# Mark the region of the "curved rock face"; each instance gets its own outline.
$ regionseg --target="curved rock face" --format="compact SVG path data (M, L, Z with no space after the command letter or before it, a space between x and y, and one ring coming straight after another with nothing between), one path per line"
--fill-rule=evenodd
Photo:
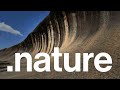
M98 11L58 11L56 12L50 12L50 14L37 26L33 32L29 34L27 38L22 42L21 43L10 48L4 49L0 51L0 78L120 78L120 72L119 74L120 68L120 29L120 12L116 12ZM64 70L60 73L55 72L54 70L49 73L42 73L32 72L31 74L26 72L16 73L7 73L6 70L6 65L12 64L13 66L14 62L14 57L15 53L20 52L20 53L24 52L28 52L33 56L40 52L44 52L49 54L54 51L53 50L54 47L59 47L61 53L65 53L66 52L70 53L70 63L73 67L74 63L74 54L77 53L82 53L86 52L89 53L93 52L93 53L97 54L101 52L106 52L110 54L113 60L113 66L111 70L109 72L105 73L98 72L95 68L93 63L94 59L90 60L89 63L89 72L87 73L82 72L76 73L68 73ZM62 68L63 66L63 57L60 58L60 64ZM23 69L26 69L24 60L22 61ZM53 59L51 56L51 65L53 65Z

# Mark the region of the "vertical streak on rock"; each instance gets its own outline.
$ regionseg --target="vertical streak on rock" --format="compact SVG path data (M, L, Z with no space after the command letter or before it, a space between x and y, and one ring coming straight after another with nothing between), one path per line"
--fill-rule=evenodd
M48 34L48 42L47 51L45 51L49 54L50 54L51 42L51 36L50 32L51 34L49 27L47 27L48 32L47 30Z
M77 31L77 25L76 14L74 13L72 13L71 17L72 15L71 19L72 17L72 29L71 27L72 31L71 29L72 33L70 34L73 34L69 37L71 38L70 43L70 44L75 40Z
M54 34L53 27L51 21L49 22L50 26L51 36L51 43L50 52L52 52L54 45Z
M68 39L69 35L69 31L68 24L67 17L65 12L62 12L63 16L64 24L65 31L64 32L64 40L62 46L63 47L67 47L69 43L69 37Z

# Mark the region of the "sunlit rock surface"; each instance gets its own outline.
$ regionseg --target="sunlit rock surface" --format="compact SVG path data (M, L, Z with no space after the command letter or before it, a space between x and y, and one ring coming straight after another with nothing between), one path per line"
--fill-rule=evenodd
M26 39L22 42L10 48L4 49L0 51L0 78L34 78L32 79L41 78L70 78L98 78L96 79L105 78L120 78L120 12L116 11L117 12L97 11L58 11L56 12L52 12L34 29L32 33L30 33ZM112 68L109 72L103 73L100 72L95 69L93 61L94 61L94 58L89 60L89 71L88 73L82 72L82 71L78 73L74 72L75 73L70 73L66 72L63 68L63 72L59 73L54 70L53 67L53 59L51 56L51 73L45 73L47 72L39 73L35 71L31 73L27 73L26 70L26 63L24 59L22 61L22 67L21 65L22 71L19 73L13 73L15 72L10 73L6 72L6 66L9 65L14 65L14 57L15 53L20 52L20 53L25 52L29 52L33 57L33 59L35 55L40 52L44 52L49 54L54 51L53 50L54 47L59 47L61 53L66 53L64 52L70 53L70 65L74 67L74 59L75 61L74 54L77 53L86 53L84 52L91 53L91 52L95 53L95 55L101 52L106 52L110 54L113 60ZM60 66L63 67L63 57L61 57L60 60ZM32 61L35 62L35 60Z

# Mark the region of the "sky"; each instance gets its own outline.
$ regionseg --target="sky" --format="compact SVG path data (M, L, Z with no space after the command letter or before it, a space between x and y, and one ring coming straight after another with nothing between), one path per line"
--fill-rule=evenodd
M7 48L17 44L24 40L28 35L29 33L33 31L38 24L49 14L49 11L0 11L0 49Z

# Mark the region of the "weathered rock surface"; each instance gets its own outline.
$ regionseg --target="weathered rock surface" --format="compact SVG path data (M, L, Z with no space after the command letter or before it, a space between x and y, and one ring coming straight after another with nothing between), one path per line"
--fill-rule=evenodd
M26 39L22 42L10 48L4 49L0 51L0 78L88 78L116 78L120 78L120 12L116 11L112 12L102 11L59 11L55 12L52 12L34 29L32 33L30 33ZM61 53L65 53L66 52L70 53L70 62L71 66L74 66L74 54L77 53L82 53L86 52L89 53L93 52L93 53L97 54L101 52L106 52L110 54L113 60L113 66L112 68L109 72L105 73L98 72L95 68L93 63L93 59L90 60L89 68L89 72L87 73L83 72L75 73L68 73L64 69L62 73L59 73L53 70L53 59L51 56L51 66L52 72L50 73L42 72L44 73L31 72L33 73L28 73L24 71L19 73L10 73L6 72L6 66L9 65L13 65L14 63L14 54L18 52L22 53L23 52L29 52L34 58L34 55L40 52L45 52L50 54L53 50L54 47L59 47ZM22 69L26 71L26 66L25 60L23 60L22 65ZM63 67L63 57L60 58L61 67Z

